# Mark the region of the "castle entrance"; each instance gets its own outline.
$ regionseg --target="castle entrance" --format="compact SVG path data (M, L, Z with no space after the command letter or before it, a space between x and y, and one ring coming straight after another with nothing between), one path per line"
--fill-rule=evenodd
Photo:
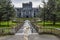
M26 17L27 18L29 18L28 14Z

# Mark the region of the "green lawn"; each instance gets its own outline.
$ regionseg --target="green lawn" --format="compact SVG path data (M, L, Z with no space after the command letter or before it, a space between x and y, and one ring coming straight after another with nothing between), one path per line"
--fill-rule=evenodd
M32 21L34 19L32 18L18 18L16 20L20 21L21 22L25 22L23 21L28 20Z
M46 27L50 27L54 28L52 27L56 28L60 28L60 22L56 22L55 26L54 24L53 26L53 22L49 21L46 21L45 23L41 21L42 22L36 22L37 25ZM46 25L43 25L44 24Z
M0 23L0 27L12 27L17 24L11 21L1 21Z

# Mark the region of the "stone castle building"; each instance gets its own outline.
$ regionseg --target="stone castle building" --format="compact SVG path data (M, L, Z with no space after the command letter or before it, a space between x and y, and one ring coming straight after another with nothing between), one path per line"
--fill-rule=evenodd
M26 17L27 18L36 17L36 16L38 13L38 8L33 8L32 6L32 2L28 2L30 3L22 3L22 8L16 8L17 10L17 17Z

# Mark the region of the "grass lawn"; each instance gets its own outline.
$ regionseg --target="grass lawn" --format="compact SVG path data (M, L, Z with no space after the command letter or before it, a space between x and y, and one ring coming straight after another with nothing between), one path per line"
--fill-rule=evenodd
M53 22L49 21L46 21L45 23L41 21L42 22L37 22L35 23L39 26L48 27L56 28L60 28L60 22L56 22L55 26L54 24L53 26ZM44 26L42 25L45 24Z
M10 21L1 21L0 23L0 27L12 27L17 24L17 23ZM18 18L16 19L19 25L21 23L19 22L24 22L26 20L32 20L32 18Z
M12 27L17 24L11 21L1 21L0 23L0 27Z
M20 21L21 22L25 22L23 21L28 20L32 21L34 19L32 18L18 18L16 20Z

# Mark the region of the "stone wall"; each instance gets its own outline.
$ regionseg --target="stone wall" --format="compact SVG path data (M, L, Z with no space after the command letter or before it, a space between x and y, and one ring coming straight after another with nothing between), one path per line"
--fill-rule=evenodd
M60 29L52 28L43 28L39 26L38 26L35 24L33 24L33 26L39 34L51 34L56 35L60 37Z

